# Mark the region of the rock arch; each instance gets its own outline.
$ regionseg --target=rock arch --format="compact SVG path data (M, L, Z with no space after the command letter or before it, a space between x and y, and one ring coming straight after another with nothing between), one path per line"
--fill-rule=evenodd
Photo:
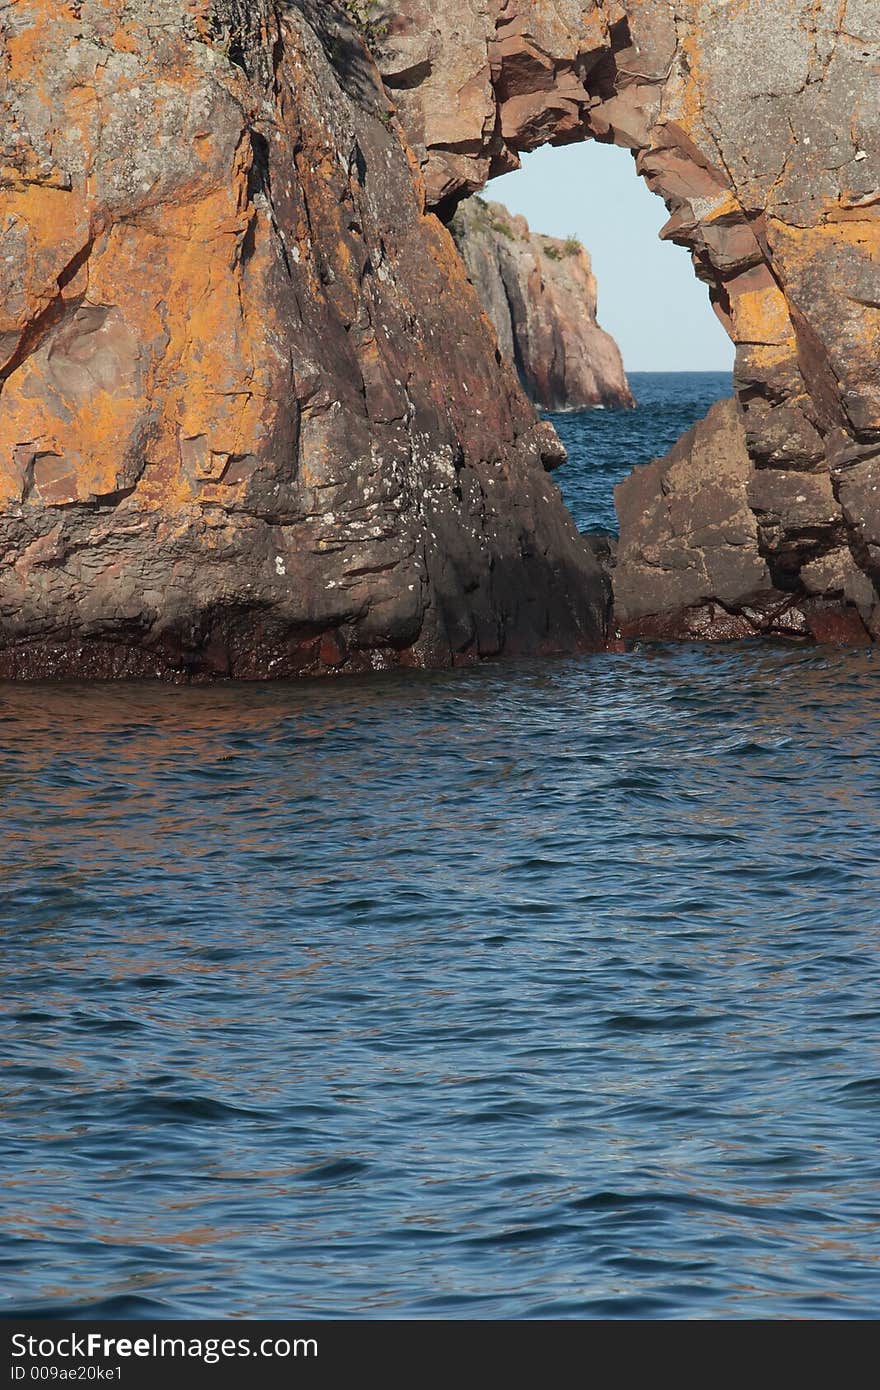
M760 542L789 585L801 582L804 535L838 591L864 580L859 610L870 622L880 557L877 290L877 102L870 98L876 0L533 0L363 0L15 0L0 16L0 676L281 676L472 661L501 652L574 650L604 641L609 589L548 476L560 449L503 364L449 235L435 216L535 144L594 136L630 144L644 173L671 203L670 233L689 244L739 342L738 385L752 459L769 478ZM368 5L387 87L352 19Z
M638 171L666 202L671 216L662 234L687 247L737 348L736 385L748 453L755 469L773 471L751 490L761 547L774 583L793 592L810 566L813 591L845 597L869 617L880 576L880 273L880 21L873 0L610 0L585 5L576 0L491 0L433 5L427 0L395 0L382 6L386 32L378 56L420 160L428 202L444 216L448 208L539 145L596 138L631 148Z

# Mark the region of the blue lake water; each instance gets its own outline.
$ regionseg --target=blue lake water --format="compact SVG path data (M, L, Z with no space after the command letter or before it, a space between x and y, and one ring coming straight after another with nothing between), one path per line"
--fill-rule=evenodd
M89 1316L873 1317L880 1302L880 777L878 668L866 652L753 645L724 649L650 647L618 655L276 687L0 687L2 1097L0 1311ZM593 429L602 414L567 418L587 458L600 455Z
M734 392L730 373L632 373L629 380L638 405L634 411L604 410L549 415L569 452L569 462L556 476L581 531L617 531L612 489L634 466L644 464L666 453L683 434L704 417L714 402Z

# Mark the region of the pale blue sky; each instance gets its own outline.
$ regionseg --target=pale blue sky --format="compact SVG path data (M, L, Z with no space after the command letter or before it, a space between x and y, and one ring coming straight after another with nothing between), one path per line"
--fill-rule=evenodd
M578 235L591 254L599 288L599 322L618 339L628 371L729 370L733 363L733 347L710 306L707 287L695 278L688 252L657 237L668 216L662 200L651 192L637 174L629 151L592 142L555 149L547 147L524 157L522 170L492 181L484 196L505 203L512 212L525 215L535 231L554 236Z

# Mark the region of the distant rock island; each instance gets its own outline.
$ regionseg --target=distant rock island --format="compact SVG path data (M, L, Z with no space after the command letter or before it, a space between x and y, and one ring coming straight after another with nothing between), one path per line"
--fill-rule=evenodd
M554 411L595 407L633 408L634 403L618 345L597 323L597 285L588 253L577 238L558 239L532 232L526 218L514 215L502 204L474 197L460 205L450 227L485 310L496 331L502 354L513 364L529 397L539 406Z

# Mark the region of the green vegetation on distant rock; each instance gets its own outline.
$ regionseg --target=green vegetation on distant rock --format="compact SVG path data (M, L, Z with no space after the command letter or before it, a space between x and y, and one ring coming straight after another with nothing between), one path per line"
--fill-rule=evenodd
M379 0L341 0L342 8L351 21L361 32L370 48L374 48L387 33L387 24L378 16L381 8Z
M543 250L546 257L555 262L581 254L584 250L583 245L579 238L573 235L562 242L546 237L543 242Z
M509 224L501 220L492 220L490 223L491 229L497 233L512 241L516 240L515 233Z
M485 231L491 231L502 236L511 241L515 241L517 237L516 233L509 221L499 215L499 205L491 205L484 199L478 196L474 196L469 200L470 218L474 225Z

